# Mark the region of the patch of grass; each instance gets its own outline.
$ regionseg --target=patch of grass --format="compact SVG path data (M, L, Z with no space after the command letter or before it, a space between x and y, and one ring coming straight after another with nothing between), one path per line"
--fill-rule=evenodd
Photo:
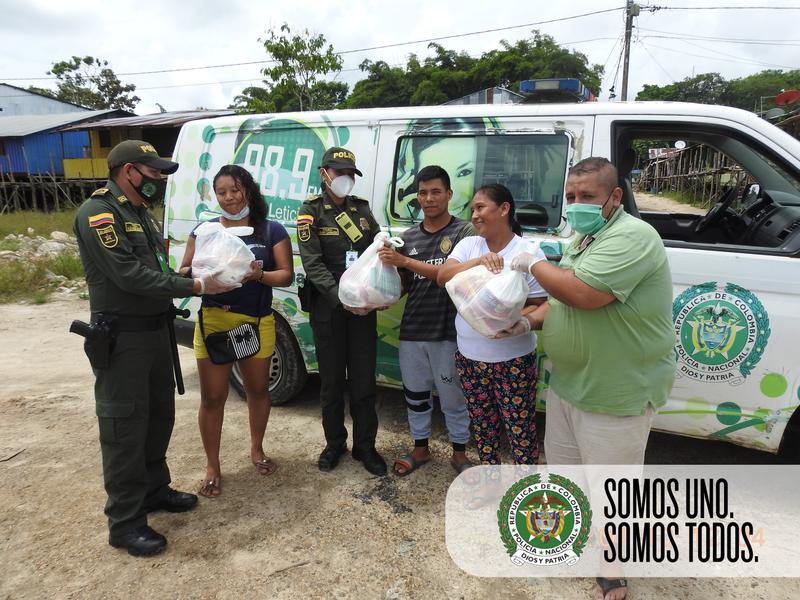
M702 202L694 200L691 196L675 191L664 190L664 191L659 192L659 195L687 205L704 208L708 206L708 202Z
M17 251L21 246L21 242L16 239L10 240L0 239L0 251Z
M10 302L31 297L35 292L42 291L51 286L47 280L45 267L38 262L16 261L4 261L0 266L0 302Z
M64 252L55 256L56 257L42 259L42 264L49 270L56 275L63 276L70 280L83 278L84 274L83 266L79 257L71 253Z
M23 211L0 214L0 239L11 233L26 233L29 226L35 230L34 235L40 235L47 238L52 231L60 231L72 234L73 224L77 209L72 209L55 212Z
M5 303L27 299L39 304L46 302L51 291L58 286L55 282L48 280L48 272L65 277L70 280L81 279L83 275L83 269L79 257L69 253L64 253L51 257L44 257L29 261L17 260L0 262L0 303Z

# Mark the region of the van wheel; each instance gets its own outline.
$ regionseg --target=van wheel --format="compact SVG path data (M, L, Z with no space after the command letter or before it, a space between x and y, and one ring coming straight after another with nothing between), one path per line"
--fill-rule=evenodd
M272 405L279 405L289 401L301 391L306 383L307 373L301 352L290 327L280 315L273 313L275 318L276 336L276 342L275 351L272 356L270 367L269 389ZM230 378L231 385L241 398L245 398L242 376L238 363L234 363Z

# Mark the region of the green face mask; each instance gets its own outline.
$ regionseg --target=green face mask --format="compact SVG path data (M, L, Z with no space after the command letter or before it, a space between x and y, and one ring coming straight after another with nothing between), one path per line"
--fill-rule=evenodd
M602 205L579 203L574 203L567 206L566 211L567 222L573 230L582 235L591 235L595 233L603 227L609 220L602 216L602 210L608 202L613 194L613 191Z
M154 179L146 175L140 170L134 166L141 176L141 183L137 186L133 186L139 195L150 204L157 203L164 199L166 190L166 178Z

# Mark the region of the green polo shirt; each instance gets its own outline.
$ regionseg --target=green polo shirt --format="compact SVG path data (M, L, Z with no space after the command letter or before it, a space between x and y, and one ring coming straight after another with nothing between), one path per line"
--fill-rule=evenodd
M645 222L628 215L621 207L587 245L581 235L566 250L560 266L573 270L578 278L594 288L614 295L616 299L602 308L592 310L576 309L551 298L541 337L544 349L553 362L550 384L558 396L581 410L621 416L644 414L649 403L658 408L665 403L674 381L675 371L674 347L675 337L671 315L672 293L671 275L663 243L655 229Z

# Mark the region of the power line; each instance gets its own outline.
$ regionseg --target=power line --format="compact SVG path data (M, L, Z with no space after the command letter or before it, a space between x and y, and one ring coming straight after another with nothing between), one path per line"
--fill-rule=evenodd
M457 34L395 43L342 51L335 53L341 55L425 43L497 32L565 21L622 10L625 6L615 8L599 10L570 16L523 24L489 29ZM117 73L118 76L146 75L210 69L273 63L276 60L264 60L191 67L134 72ZM31 81L56 80L56 77L35 77L1 78L5 81Z
M661 30L642 27L638 27L639 31L658 33L673 36L679 39L686 37L689 39L701 39L711 41L716 41L736 43L774 44L778 43L800 43L800 39L792 39L780 40L768 39L746 38L736 38L712 36L690 35L684 32L678 32ZM652 38L657 36L648 36Z
M712 6L708 7L688 6L662 6L652 5L650 6L641 6L642 10L654 11L663 10L800 10L800 6L796 7L778 6Z
M776 67L784 69L793 69L794 67L769 63L758 62L745 59L727 59L716 57L699 55L697 54L660 46L654 44L650 44L650 47L658 49L682 54L698 58L702 58L724 62L732 62L757 65L761 66Z
M642 47L652 60L661 70L667 77L670 81L676 81L676 79L671 75L666 70L656 59L655 57L643 43L640 39L637 39L637 43Z

